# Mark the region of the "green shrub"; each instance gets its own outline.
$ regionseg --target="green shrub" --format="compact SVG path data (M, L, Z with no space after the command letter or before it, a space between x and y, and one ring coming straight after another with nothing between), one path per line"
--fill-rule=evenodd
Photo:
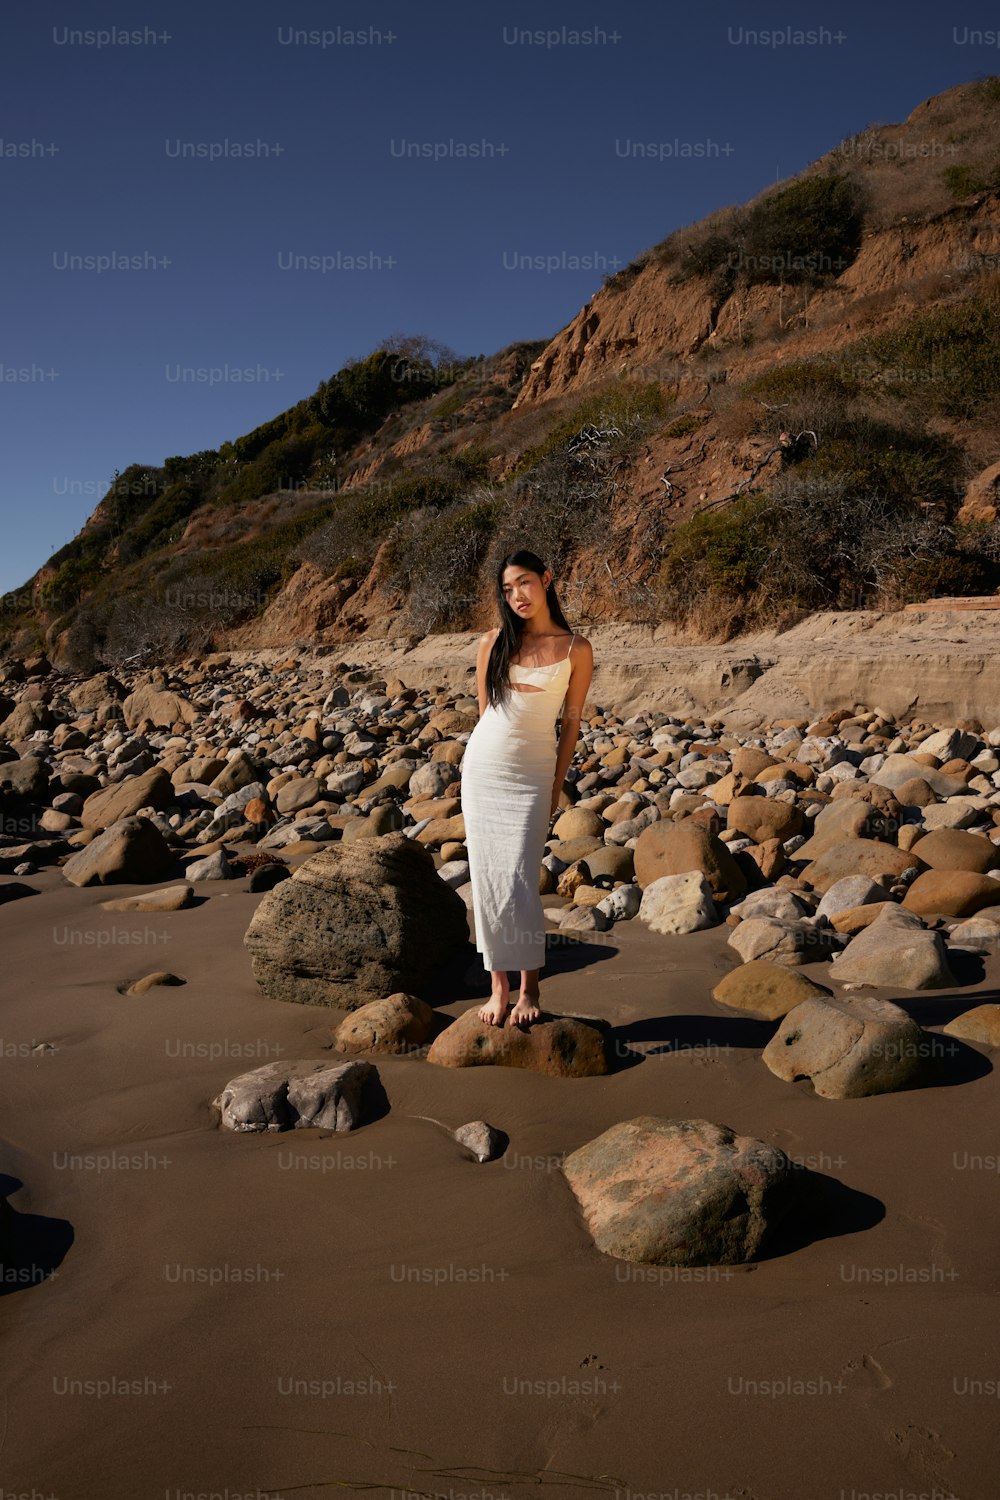
M984 296L975 296L922 312L895 329L857 341L844 356L857 371L863 368L876 376L882 389L926 412L961 419L972 418L984 403L1000 395L1000 295L994 292Z
M855 260L861 244L865 215L865 198L859 181L844 171L826 176L812 176L767 193L750 207L734 214L727 229L710 228L686 249L678 274L680 280L695 274L710 278L714 300L722 300L740 285L791 283L821 284L837 277Z
M990 169L975 168L967 164L954 164L945 169L942 175L945 185L958 200L986 192L995 192L1000 186L1000 164L996 164Z
M706 419L705 415L696 415L691 412L678 418L664 429L664 436L671 439L679 439L693 434L698 431Z

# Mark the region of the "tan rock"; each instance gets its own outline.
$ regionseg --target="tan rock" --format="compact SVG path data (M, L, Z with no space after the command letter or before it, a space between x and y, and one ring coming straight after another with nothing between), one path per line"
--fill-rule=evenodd
M970 916L984 907L1000 904L1000 881L967 869L927 869L913 881L903 900L903 906L921 915L937 915L959 917Z
M721 1005L764 1020L779 1020L805 999L830 994L803 974L786 966L763 960L752 960L732 970L713 988L712 997Z
M425 1043L434 1028L435 1012L425 1001L402 991L387 997L367 1003L349 1015L332 1030L334 1049L345 1054L371 1051L396 1053L413 1051Z
M917 841L917 849L921 859L931 870L962 870L983 874L1000 866L1000 851L985 835L972 833L957 829L943 829L927 833Z
M947 1034L956 1038L992 1048L1000 1046L1000 1004L988 1003L973 1008L948 1022L942 1029Z
M712 833L686 819L679 822L661 821L652 824L641 833L632 852L637 883L643 887L664 876L695 870L704 874L716 901L729 901L745 894L747 887L746 877L725 845Z
M574 1018L550 1015L542 1010L542 1019L526 1028L508 1025L497 1027L480 1021L477 1006L473 1006L442 1032L430 1046L426 1061L448 1067L466 1067L492 1065L526 1069L554 1077L578 1077L605 1074L608 1070L604 1037L599 1029Z

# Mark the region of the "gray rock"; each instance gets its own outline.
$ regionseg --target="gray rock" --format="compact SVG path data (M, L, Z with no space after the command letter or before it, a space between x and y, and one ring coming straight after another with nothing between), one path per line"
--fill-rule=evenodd
M222 1128L243 1132L256 1131L277 1132L292 1128L320 1128L335 1131L351 1130L361 1123L364 1088L369 1081L378 1077L376 1068L366 1061L356 1060L332 1066L321 1062L271 1063L232 1079L212 1102L219 1111Z
M236 873L224 848L220 848L206 857L186 864L184 874L187 881L222 880L236 878Z
M146 819L139 817L128 817L116 823L95 837L92 842L70 857L62 867L63 877L75 886L121 883L145 884L163 879L172 872L174 857L160 831Z
M819 903L816 914L829 917L859 906L884 902L892 899L890 892L884 887L863 874L845 877L834 882L827 890Z
M917 915L897 906L888 906L869 925L852 938L848 947L831 963L830 978L840 983L863 984L910 990L926 990L953 986L957 982L949 967L945 948L939 933L925 928Z
M481 1162L495 1159L503 1154L504 1146L504 1134L483 1120L475 1120L459 1127L454 1131L454 1139L469 1150Z

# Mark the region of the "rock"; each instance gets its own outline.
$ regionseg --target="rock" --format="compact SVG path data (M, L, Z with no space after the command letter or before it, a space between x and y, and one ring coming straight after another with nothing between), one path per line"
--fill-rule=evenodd
M477 1120L458 1127L454 1133L454 1139L469 1150L480 1163L495 1159L502 1155L505 1148L505 1135L483 1120Z
M567 1156L562 1167L599 1251L620 1259L654 1265L688 1266L744 1263L754 1259L791 1204L792 1164L780 1149L711 1122L646 1115L620 1122Z
M186 981L170 971L154 971L133 982L124 992L128 995L140 995L157 986L166 986L171 987L184 985Z
M765 796L739 796L729 803L727 815L727 828L746 835L759 844L775 838L783 842L802 831L802 811L797 805Z
M892 900L890 892L884 887L863 874L841 878L828 887L817 907L815 914L832 918L836 915L862 907Z
M83 827L100 830L105 829L124 818L135 816L142 808L166 808L172 804L175 794L170 777L162 767L154 767L146 771L92 793L84 802L81 818Z
M942 763L958 758L969 760L983 748L983 742L980 736L958 727L952 727L933 734L921 741L917 748L918 753L934 755Z
M682 934L717 925L720 919L713 900L711 888L705 876L696 870L680 874L662 876L646 886L642 893L638 915L653 931L663 934Z
M186 863L184 872L186 879L190 881L219 880L238 878L239 872L230 860L226 849L223 847L200 859Z
M434 1027L435 1013L431 1007L418 997L401 992L362 1005L333 1029L334 1050L348 1053L371 1051L395 1053L413 1051L426 1042Z
M185 882L129 897L114 899L100 903L105 910L124 911L163 912L180 910L188 907L193 903L194 895L193 887Z
M253 893L261 893L272 889L283 880L290 878L291 872L287 866L273 861L257 866L250 873L248 885L248 890Z
M616 888L597 903L596 909L602 912L612 922L632 919L638 914L642 899L642 889L635 883L629 883Z
M526 1028L507 1025L499 1027L482 1022L478 1016L478 1007L473 1006L438 1035L427 1053L427 1062L447 1067L465 1067L491 1065L523 1068L554 1077L579 1077L608 1073L604 1036L599 1029L575 1018L542 1014L542 1019Z
M995 920L991 920L986 916L977 915L960 922L948 933L948 946L962 948L981 953L988 953L1000 944L1000 927Z
M761 959L780 964L794 966L822 960L838 950L839 946L831 930L805 922L766 917L751 917L744 920L735 928L727 941L740 955L744 962Z
M943 1032L958 1039L986 1046L991 1048L1000 1046L1000 1004L988 1003L976 1007L954 1018L942 1028Z
M411 774L408 781L408 790L411 797L427 797L436 799L444 795L460 779L460 772L458 767L446 761L436 760L419 765Z
M1000 881L965 869L946 868L926 870L915 879L907 891L902 903L905 908L920 915L938 915L960 917L971 916L984 907L1000 904Z
M262 767L243 751L239 751L229 759L224 768L214 778L210 784L217 791L227 798L244 787L258 784L262 792L265 773Z
M553 836L560 840L568 840L582 837L603 838L606 830L604 820L596 812L579 808L572 808L561 814L557 819L553 828Z
M780 1019L807 998L822 997L830 993L807 977L784 965L762 960L751 960L730 971L713 989L712 996L721 1006L768 1021Z
M893 753L888 755L877 771L871 776L870 780L897 793L901 802L907 800L898 794L912 778L919 778L926 782L939 797L947 797L965 792L965 781L959 776L946 775L905 754Z
M32 802L39 804L47 800L50 778L50 774L45 762L34 755L28 755L22 758L0 763L0 786L8 786L16 793Z
M0 885L0 905L32 895L39 894L38 890L20 881L2 881Z
M312 806L322 797L324 788L315 776L299 776L285 783L278 792L275 801L277 811L284 816Z
M438 877L443 880L453 889L457 889L468 882L470 878L470 867L467 859L454 859L442 864L438 869Z
M44 705L25 700L19 703L7 716L0 725L0 734L12 743L29 739L36 731L52 728L52 715Z
M837 882L851 875L864 875L873 880L881 876L895 878L911 867L922 868L922 861L914 851L906 851L874 839L850 839L833 845L805 867L802 876L815 890L824 893Z
M876 829L885 825L880 809L859 798L846 798L828 804L821 808L811 824L812 833L796 852L796 859L811 861L816 860L833 848L848 841L861 841L875 836Z
M730 915L737 915L742 919L765 916L792 921L797 921L808 914L808 908L793 892L781 887L773 887L752 892L741 900L730 907Z
M633 850L635 874L638 884L644 888L663 876L697 871L704 875L711 889L714 899L721 902L734 900L747 892L746 878L726 846L708 830L685 819L680 822L657 821L642 831Z
M916 1080L928 1046L922 1029L899 1007L881 998L856 996L848 998L832 997L808 999L787 1014L761 1056L765 1064L777 1077L790 1082L802 1078L810 1079L817 1095L826 1098L857 1098L904 1089Z
M170 728L176 723L193 724L198 716L195 708L189 701L171 690L146 682L137 687L123 702L122 711L126 724L134 729L146 719L156 726Z
M239 1131L281 1131L286 1129L315 1127L335 1131L351 1130L361 1123L364 1090L367 1084L379 1079L375 1066L361 1059L334 1066L321 1062L271 1063L232 1079L212 1102L219 1111L223 1128Z
M62 875L74 886L120 883L145 884L162 879L169 875L174 865L174 857L158 828L147 819L140 817L129 817L118 822L97 835L90 843L69 858L62 867Z
M853 938L848 946L831 964L830 976L839 983L863 984L909 990L922 990L949 987L957 982L949 967L946 952L939 933L924 928L917 917L907 923L911 914L900 907L887 906L870 924Z
M600 904L592 906L572 906L561 911L549 913L549 915L556 917L560 931L568 931L584 933L604 932L612 925L611 920L605 913Z
M354 1010L372 1000L420 987L436 968L469 943L468 913L464 901L437 876L431 853L401 832L328 847L307 859L284 881L261 898L244 938L258 983L271 998Z

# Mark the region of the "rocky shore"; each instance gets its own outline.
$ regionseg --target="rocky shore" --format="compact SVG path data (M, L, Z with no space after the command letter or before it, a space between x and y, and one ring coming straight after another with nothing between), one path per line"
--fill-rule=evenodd
M340 652L203 656L168 669L65 679L42 656L0 669L0 896L12 990L4 1030L16 1127L6 1144L7 1195L5 1277L28 1264L27 1203L48 1216L46 1285L57 1300L112 1231L103 1202L140 1256L153 1245L155 1174L60 1175L58 1151L112 1160L125 1145L180 1161L167 1193L191 1192L200 1206L192 1235L214 1266L233 1260L218 1238L219 1206L254 1199L276 1224L353 1209L362 1239L376 1224L436 1277L447 1259L434 1224L439 1215L466 1214L463 1255L482 1237L488 1260L553 1296L542 1243L552 1234L601 1305L585 1316L587 1349L561 1336L559 1368L623 1369L628 1363L596 1285L615 1264L658 1278L757 1271L764 1301L729 1286L714 1306L678 1303L694 1342L744 1307L780 1368L794 1367L786 1329L766 1326L768 1305L829 1279L836 1240L848 1236L853 1264L870 1252L963 1275L959 1304L945 1311L931 1288L902 1324L920 1344L948 1321L955 1343L947 1375L965 1368L992 1280L972 1270L987 1215L983 1172L956 1186L956 1155L989 1139L993 1049L1000 1041L1000 719L902 711L903 684L890 701L829 701L822 713L774 714L751 727L753 681L726 714L607 706L597 679L539 875L553 955L542 976L542 1022L526 1031L486 1028L475 1013L489 986L474 949L461 797L461 760L478 712L467 679L454 686L402 642L397 675ZM279 1142L311 1140L322 1164L355 1132L412 1166L364 1190L343 1186L320 1208L310 1187L284 1197L267 1164ZM806 1314L817 1349L824 1327L839 1351L830 1370L863 1400L908 1382L910 1354L886 1355L844 1288ZM966 1475L963 1496L976 1497L976 1412L937 1393L965 1457L948 1461L923 1437L900 1457L874 1432L838 1474L913 1480L915 1451L938 1478ZM605 1394L592 1406L595 1437L561 1452L560 1471L649 1489L654 1467L630 1453L626 1415ZM388 1330L403 1315L425 1337L435 1315L395 1303L370 1263L380 1357L406 1386L414 1374ZM712 1477L720 1489L760 1482L764 1450L723 1441ZM168 1322L209 1314L245 1337L248 1311L174 1299ZM270 1248L303 1312L313 1293L297 1251ZM58 1433L55 1484L84 1417L45 1400ZM506 1491L528 1495L549 1460L533 1437ZM147 938L126 954L117 938L126 920L154 925L173 946L165 963ZM492 1181L523 1231L502 1231L467 1168ZM515 1316L534 1365L546 1359L532 1329L543 1305L530 1293ZM35 1093L41 1070L63 1090L56 1117L45 1118ZM84 967L57 935L59 919L91 938ZM98 1347L112 1357L108 1304L94 1290ZM157 1438L132 1426L148 1479L159 1463ZM71 1224L84 1243L54 1252L58 1223ZM130 1306L148 1284L138 1264L125 1277ZM908 1172L916 1137L929 1157L919 1178ZM623 1317L645 1323L634 1282ZM905 1401L891 1418L926 1431ZM199 1386L188 1378L178 1399L192 1411ZM412 1388L404 1401L410 1437L419 1403ZM505 1368L500 1345L486 1356L494 1377ZM190 1061L168 1065L171 1035ZM56 1311L49 1334L67 1358ZM15 1348L32 1324L14 1317ZM666 1371L659 1389L683 1397ZM520 1157L549 1165L515 1172ZM387 1227L405 1213L401 1240Z

